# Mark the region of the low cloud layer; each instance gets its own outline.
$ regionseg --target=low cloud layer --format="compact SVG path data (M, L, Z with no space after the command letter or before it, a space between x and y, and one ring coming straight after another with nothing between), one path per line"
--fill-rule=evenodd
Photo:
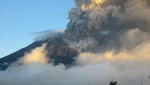
M0 81L2 85L42 85L40 84L47 85L71 85L69 84L76 85L90 85L88 84L95 85L109 85L109 82L113 79L117 80L118 81L118 85L138 85L142 83L144 85L148 85L149 83L149 79L147 74L149 74L150 70L148 67L144 66L136 68L129 68L124 70L120 70L108 63L104 63L93 65L88 65L81 67L76 67L65 70L65 66L61 65L54 67L53 65L49 64L47 64L33 63L26 66L17 67L12 69L9 69L3 72L0 72Z

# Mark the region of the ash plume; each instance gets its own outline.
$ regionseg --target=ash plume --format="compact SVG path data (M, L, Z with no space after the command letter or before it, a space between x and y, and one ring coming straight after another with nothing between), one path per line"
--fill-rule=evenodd
M0 76L5 76L0 78L0 82L4 85L18 85L22 84L35 85L72 85L87 85L91 83L93 85L108 85L110 80L114 79L117 80L119 85L137 85L141 84L148 85L149 83L148 75L150 74L150 62L149 64L150 58L150 4L150 0L74 0L76 6L69 11L69 23L67 24L67 28L64 32L52 31L47 31L43 33L37 37L35 42L41 42L38 46L33 48L26 52L24 56L14 59L12 63L8 62L0 64L0 66L8 67L8 69L3 69L6 71L0 71ZM5 57L2 61L7 60ZM19 81L15 80L19 78Z
M65 34L68 39L78 42L81 40L87 39L90 37L94 38L98 43L106 44L106 46L110 44L111 41L111 46L119 48L121 47L119 39L124 33L133 29L139 28L139 30L148 34L149 34L149 21L150 19L148 18L150 13L149 6L149 1L147 0L118 0L75 0L77 8L72 8L69 13L69 17L70 21L67 26L67 29L65 30ZM106 35L100 34L104 31L108 31L110 32Z

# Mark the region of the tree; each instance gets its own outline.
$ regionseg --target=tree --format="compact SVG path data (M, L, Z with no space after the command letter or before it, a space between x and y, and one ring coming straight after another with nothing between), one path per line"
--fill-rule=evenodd
M114 81L112 80L109 85L117 85L117 81Z

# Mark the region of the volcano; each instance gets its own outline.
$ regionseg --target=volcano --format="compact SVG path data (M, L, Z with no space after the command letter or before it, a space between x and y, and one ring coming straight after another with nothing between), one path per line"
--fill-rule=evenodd
M40 35L36 37L34 42L28 46L0 59L0 83L3 85L66 85L109 85L107 80L112 80L114 79L118 81L118 85L150 85L149 79L150 69L150 6L150 0L74 0L76 6L70 10L68 18L69 22L66 27L65 31L56 31L46 32L45 35Z
M63 64L67 67L69 67L76 64L76 59L78 55L83 53L85 52L96 53L100 53L110 51L117 53L124 51L129 50L129 51L137 48L146 43L146 45L149 44L150 40L149 36L150 34L150 28L149 30L150 24L150 18L146 18L150 16L150 4L149 0L131 0L133 1L128 0L126 1L122 0L116 1L118 0L74 0L75 2L76 7L71 9L69 12L69 22L67 26L66 25L67 29L61 33L57 33L57 31L53 31L52 35L48 36L48 39L38 40L34 42L28 46L0 59L0 69L3 70L7 69L10 65L25 56L25 54L31 52L32 50L42 46L43 44L47 44L46 45L45 49L47 53L45 54L48 59L47 63L51 63L51 62L55 65Z
M66 43L60 38L50 38L52 39L48 39L43 41L36 41L31 44L30 45L15 52L11 54L0 59L0 70L6 70L9 66L10 65L23 57L25 54L26 53L30 52L31 50L36 48L42 46L42 44L47 43L46 50L48 51L48 55L49 61L48 61L49 63L51 59L52 60L54 65L64 64L67 68L73 65L75 65L75 57L77 57L78 53L75 49L68 47L70 46Z

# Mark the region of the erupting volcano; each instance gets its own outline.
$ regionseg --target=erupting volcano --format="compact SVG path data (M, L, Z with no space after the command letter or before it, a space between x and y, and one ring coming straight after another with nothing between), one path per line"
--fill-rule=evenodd
M32 44L26 47L7 56L0 59L0 68L4 74L0 72L0 76L3 75L9 74L9 70L10 72L13 68L13 72L10 73L14 73L14 69L18 69L16 71L22 72L27 74L25 69L30 69L27 72L32 71L36 73L33 77L29 76L31 79L29 85L36 84L35 81L32 82L33 79L41 80L43 85L70 85L68 84L77 85L88 85L88 83L95 83L91 85L107 85L106 81L107 82L113 78L120 81L120 85L137 85L141 82L145 85L149 85L149 80L144 78L149 75L150 69L150 22L150 0L74 0L76 7L71 9L69 12L69 22L66 27L68 28L63 31L49 31L49 34L37 36ZM2 82L6 85L10 85L6 82L7 77L3 79L0 78L0 82ZM20 82L13 80L9 79L14 85L20 84ZM43 70L37 72L38 66ZM42 80L42 78L50 78L50 83L48 79ZM21 82L29 81L21 79ZM14 75L10 78L16 77L15 78L19 77ZM62 77L59 77L59 72ZM67 79L61 79L65 77ZM35 68L36 70L31 69Z

